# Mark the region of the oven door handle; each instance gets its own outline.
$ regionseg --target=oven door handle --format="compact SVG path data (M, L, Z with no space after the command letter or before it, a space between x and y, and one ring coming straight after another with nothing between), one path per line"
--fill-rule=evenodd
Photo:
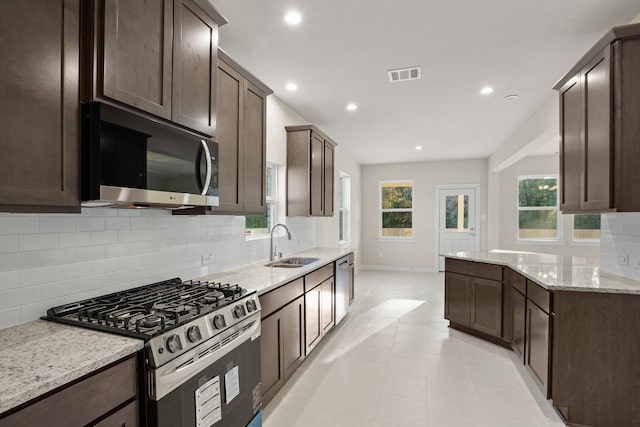
M205 342L177 358L160 367L155 370L155 388L149 397L153 400L158 400L177 388L208 366L232 351L245 342L260 336L261 326L259 311L258 315L234 326L230 331L239 330L248 325L252 326L243 332L237 337L214 351L209 352L201 356L199 355L216 344L208 342Z

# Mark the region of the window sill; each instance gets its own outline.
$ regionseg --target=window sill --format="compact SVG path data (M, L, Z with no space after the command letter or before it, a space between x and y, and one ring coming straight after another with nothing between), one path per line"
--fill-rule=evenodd
M573 240L571 244L575 246L599 246L600 244L600 240Z
M378 237L377 241L383 243L416 243L416 238L389 237Z
M245 241L250 241L257 240L268 239L270 238L270 234L259 234L255 235L245 235ZM277 234L276 236L273 237L277 237Z

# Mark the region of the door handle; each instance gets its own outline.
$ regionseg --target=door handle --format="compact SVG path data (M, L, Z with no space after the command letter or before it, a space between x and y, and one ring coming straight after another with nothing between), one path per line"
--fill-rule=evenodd
M198 150L196 158L196 180L200 191L203 196L207 194L209 189L212 173L212 169L211 156L209 148L206 142L201 139L201 145ZM203 153L204 153L206 162L206 175L204 184L202 183L200 165Z

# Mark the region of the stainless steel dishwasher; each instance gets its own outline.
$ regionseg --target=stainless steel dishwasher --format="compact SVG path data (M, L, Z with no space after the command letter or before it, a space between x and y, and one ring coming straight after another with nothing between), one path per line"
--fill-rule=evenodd
M352 257L348 255L337 260L335 267L335 319L336 325L345 317L349 309L352 274L353 264Z

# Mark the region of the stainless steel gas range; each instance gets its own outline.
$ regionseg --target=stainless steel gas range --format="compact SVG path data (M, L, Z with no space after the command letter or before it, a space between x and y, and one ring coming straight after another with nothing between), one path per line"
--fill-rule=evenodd
M247 426L261 407L260 372L260 306L257 293L239 286L212 282L184 281L173 279L48 309L46 319L138 338L145 339L145 374L139 388L145 393L147 425L155 427L230 427Z

